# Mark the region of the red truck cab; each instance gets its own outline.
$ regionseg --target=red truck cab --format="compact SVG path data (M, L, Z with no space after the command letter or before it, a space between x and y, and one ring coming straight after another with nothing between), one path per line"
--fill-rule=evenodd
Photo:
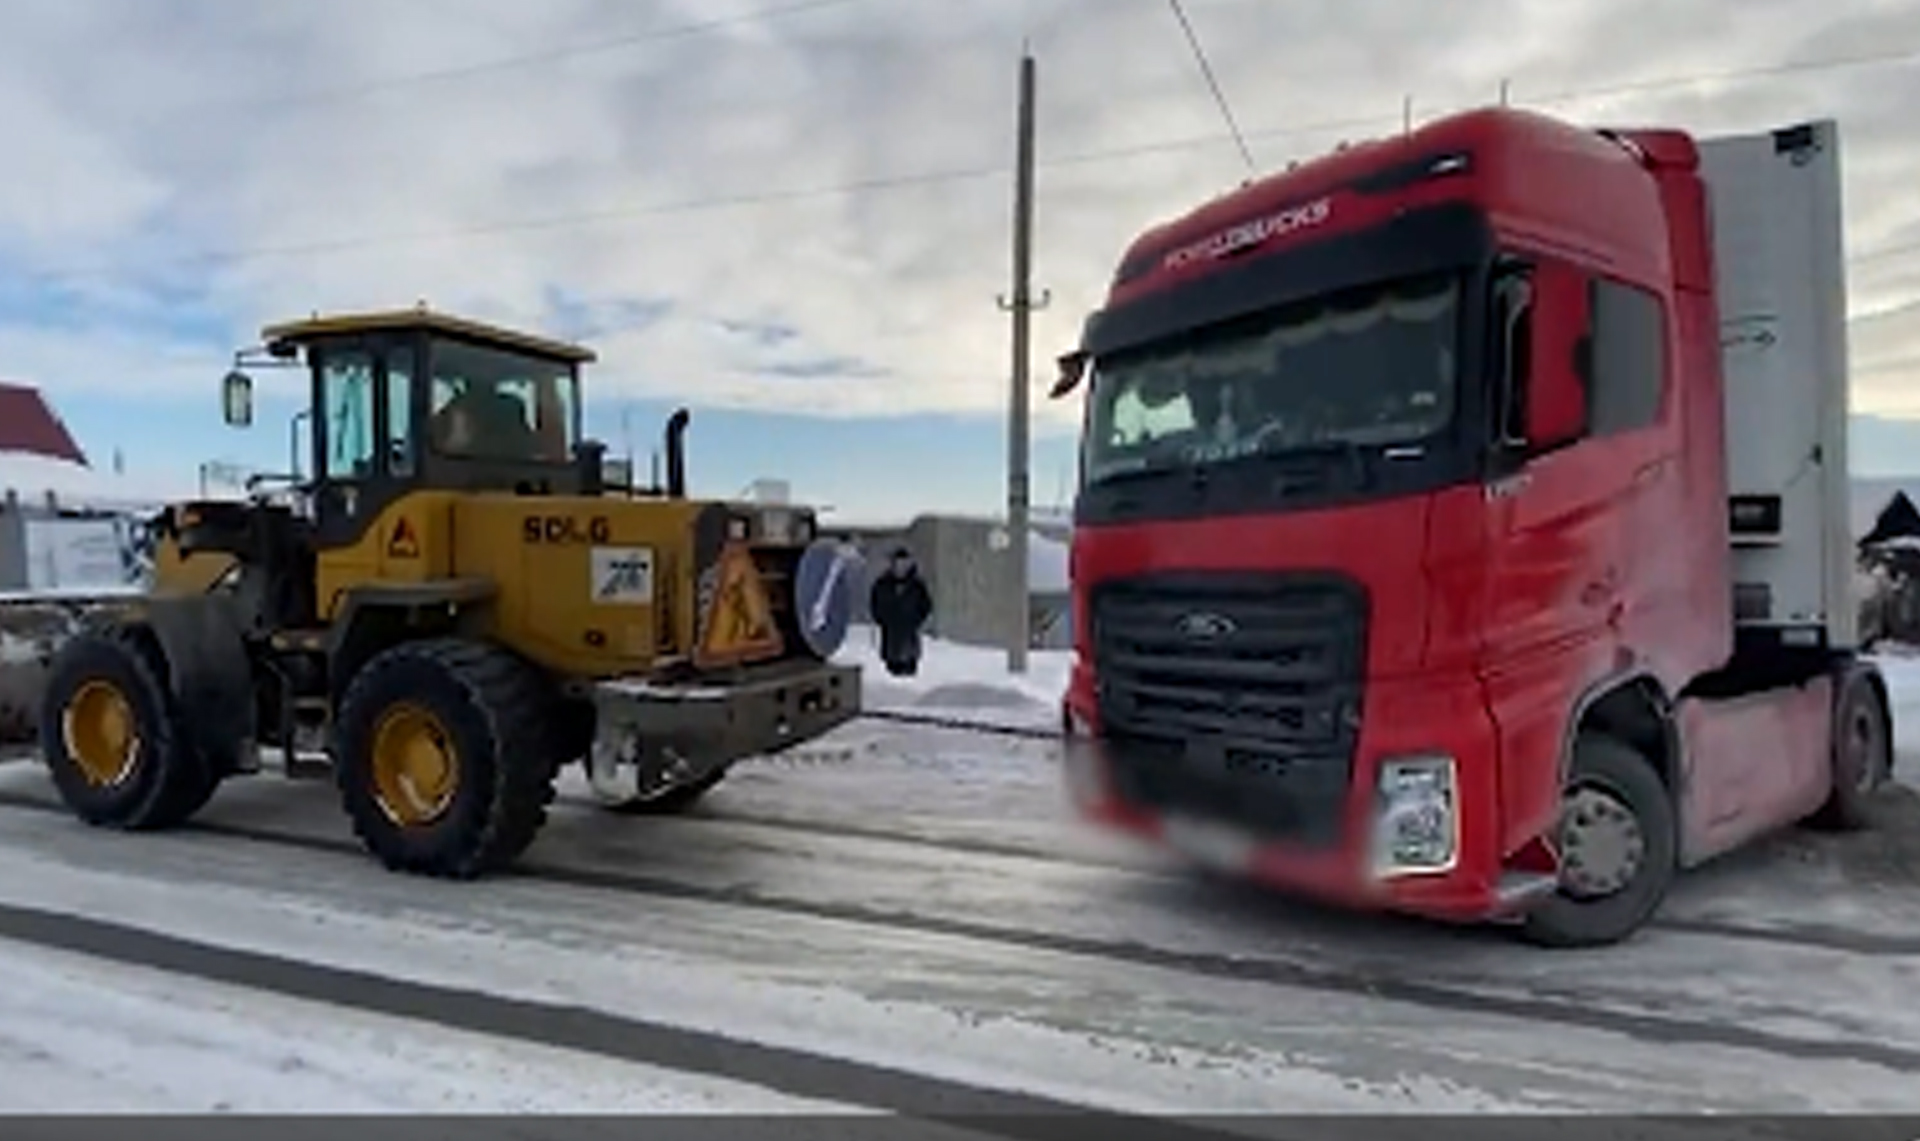
M1087 391L1071 563L1076 661L1064 708L1074 791L1089 816L1266 882L1347 903L1465 921L1512 919L1543 944L1596 944L1626 938L1656 911L1674 872L1802 818L1854 825L1891 766L1889 706L1877 671L1852 651L1845 328L1836 129L1829 122L1704 142L1676 130L1598 132L1515 109L1466 112L1391 139L1353 146L1242 188L1134 240L1054 392Z

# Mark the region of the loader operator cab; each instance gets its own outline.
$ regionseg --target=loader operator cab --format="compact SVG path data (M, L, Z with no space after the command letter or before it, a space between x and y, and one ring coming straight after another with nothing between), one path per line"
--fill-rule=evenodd
M225 382L224 401L227 423L245 427L252 417L252 379L242 368L250 359L272 367L306 366L312 408L307 417L308 477L287 476L312 503L313 544L322 550L352 544L385 507L408 493L421 490L502 491L530 495L600 494L601 449L581 441L580 366L596 359L590 350L421 309L315 318L268 327L260 351L241 354Z

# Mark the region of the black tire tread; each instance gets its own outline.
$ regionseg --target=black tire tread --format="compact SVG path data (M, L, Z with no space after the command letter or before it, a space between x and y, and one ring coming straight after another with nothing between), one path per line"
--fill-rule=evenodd
M1648 858L1659 866L1654 878L1626 889L1639 897L1623 916L1613 911L1619 897L1584 904L1558 895L1527 914L1520 925L1521 938L1538 946L1557 949L1591 948L1619 943L1634 935L1658 909L1677 870L1678 829L1671 795L1654 765L1633 746L1608 735L1586 732L1575 741L1572 775L1589 774L1609 779L1631 795L1637 793L1654 819L1642 821L1649 845Z
M336 782L348 807L356 837L391 870L446 879L471 880L509 865L529 847L543 827L553 800L559 761L547 731L548 691L544 678L508 651L485 643L448 638L403 643L376 656L350 682L340 704L342 723L352 721L386 672L414 661L426 661L457 683L480 712L494 745L493 783L477 828L449 850L418 850L396 843L386 822L352 810L356 802L349 785L356 778L354 765L336 764Z
M1876 787L1890 778L1892 761L1892 735L1891 712L1868 672L1848 669L1835 677L1842 689L1836 695L1832 734L1829 743L1830 764L1834 769L1834 786L1827 800L1804 822L1810 829L1836 833L1857 832L1871 827L1872 815L1869 802L1874 793L1861 790L1852 783L1849 774L1838 771L1839 734L1844 732L1842 713L1857 689L1874 703L1884 753L1878 763L1881 770L1877 775Z

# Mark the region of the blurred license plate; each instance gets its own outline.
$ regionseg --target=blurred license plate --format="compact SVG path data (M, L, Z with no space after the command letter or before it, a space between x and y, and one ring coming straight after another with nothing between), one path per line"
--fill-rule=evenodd
M1216 822L1187 817L1169 817L1162 821L1162 837L1171 848L1202 863L1219 868L1239 870L1248 866L1256 847L1252 837L1236 828Z

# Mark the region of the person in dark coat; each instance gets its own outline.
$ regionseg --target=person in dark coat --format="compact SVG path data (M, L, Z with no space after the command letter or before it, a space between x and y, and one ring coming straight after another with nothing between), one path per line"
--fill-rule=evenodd
M881 658L893 676L916 675L921 652L921 630L932 614L932 598L908 549L895 548L885 571L874 579L869 598L870 613L881 634Z

